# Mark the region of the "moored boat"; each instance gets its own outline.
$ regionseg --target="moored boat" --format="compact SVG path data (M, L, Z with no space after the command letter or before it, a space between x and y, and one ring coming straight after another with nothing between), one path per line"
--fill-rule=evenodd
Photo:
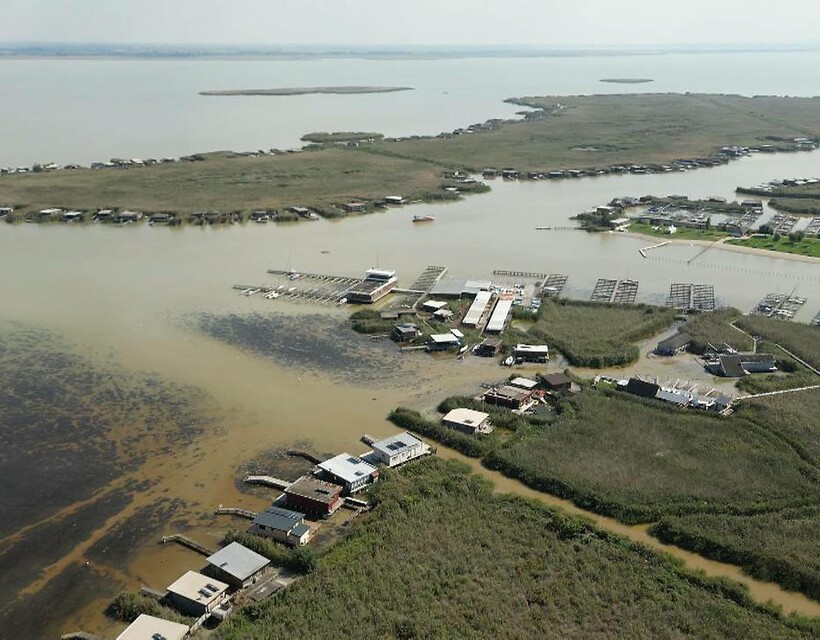
M429 215L415 215L412 220L414 223L429 222L436 220L433 216Z

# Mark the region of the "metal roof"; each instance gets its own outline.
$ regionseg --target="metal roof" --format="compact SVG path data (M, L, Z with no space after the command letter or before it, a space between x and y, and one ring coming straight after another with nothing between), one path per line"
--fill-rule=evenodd
M513 305L513 299L500 299L497 303L487 324L486 331L491 332L500 332L503 330Z
M474 300L462 321L462 324L469 326L476 326L479 322L492 298L492 293L488 291L481 291L476 296Z
M228 574L240 580L245 580L256 573L269 564L269 560L263 556L249 549L237 542L232 542L206 559L208 563L219 568ZM301 514L295 514L301 519Z
M331 504L338 497L342 490L341 486L319 480L315 478L304 476L293 483L285 489L285 493L298 496L327 504Z
M422 441L407 432L406 432L371 443L371 446L374 451L382 452L388 455L392 455L423 444Z
M515 387L518 387L529 390L534 389L538 385L537 381L522 377L516 377L510 380L509 384Z
M342 480L349 483L353 483L358 481L363 477L369 476L376 471L375 467L362 460L362 459L345 452L318 464L321 469Z
M465 408L456 408L447 413L443 418L444 421L454 423L475 427L479 426L489 418L489 414Z
M189 570L167 588L168 591L179 595L187 599L204 605L208 605L219 597L228 589L229 585L213 578L207 577L194 571Z

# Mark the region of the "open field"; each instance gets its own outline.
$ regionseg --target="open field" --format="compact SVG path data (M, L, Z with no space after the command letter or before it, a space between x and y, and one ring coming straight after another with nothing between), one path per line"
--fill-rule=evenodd
M727 344L736 350L745 352L753 349L753 341L747 335L731 326L729 323L743 316L739 310L729 307L723 307L712 312L692 316L680 330L689 334L693 339L689 349L692 353L703 354L710 344L717 347Z
M745 420L671 409L653 401L643 400L617 392L580 394L566 403L557 421L543 432L528 435L485 457L485 463L536 488L567 498L582 507L630 522L650 521L663 515L679 515L698 512L743 512L771 510L814 503L820 500L820 474L787 443Z
M671 324L675 315L672 309L641 305L612 305L561 300L544 300L540 308L537 321L528 332L532 340L543 339L552 347L560 351L573 365L597 368L630 364L639 357L638 348L634 343L661 331Z
M222 640L292 637L337 638L341 628L367 638L589 638L599 640L624 637L774 639L809 638L816 629L811 622L790 621L750 604L742 591L726 583L710 581L685 571L671 560L593 528L583 522L557 515L538 503L492 493L491 486L455 464L432 458L390 472L372 491L377 508L357 524L353 533L322 556L315 571L265 602L239 611L218 632Z
M783 236L776 240L773 236L754 236L747 238L726 240L731 245L733 245L779 252L808 256L816 258L820 258L820 239L811 238L805 237L798 241L793 241L787 236Z
M752 335L761 335L770 342L776 343L787 349L816 368L820 370L820 327L794 322L786 322L762 316L749 315L741 317L737 322L738 326Z
M426 163L380 157L351 150L333 148L302 153L255 157L238 157L227 153L205 154L202 161L154 165L140 168L61 171L12 175L0 177L0 201L21 208L39 209L49 207L85 209L122 207L147 211L169 211L187 213L198 211L248 211L254 209L280 209L289 206L313 207L320 211L353 200L371 201L394 193L411 198L423 198L433 194L453 196L441 190L442 180L439 169Z
M775 148L792 148L792 146L766 137L820 136L820 101L806 98L746 97L727 95L685 94L633 94L629 95L558 96L521 98L514 103L537 109L546 108L543 117L534 116L524 121L502 123L495 130L447 138L425 138L378 142L369 149L387 155L436 161L443 165L479 170L488 166L543 171L597 167L634 163L667 163L676 159L706 156L723 146L771 144Z
M820 506L802 509L746 516L719 514L701 514L682 517L664 518L650 529L662 541L694 551L709 558L742 566L746 572L760 579L777 582L788 589L799 591L820 601L820 537L816 534L820 529Z

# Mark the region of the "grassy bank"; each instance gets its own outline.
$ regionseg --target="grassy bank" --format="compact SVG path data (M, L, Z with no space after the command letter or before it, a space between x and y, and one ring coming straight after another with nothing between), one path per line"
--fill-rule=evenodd
M648 224L637 222L632 222L629 226L629 231L668 240L699 240L716 241L727 237L728 234L724 232L710 229L693 229L681 227L676 227L677 230L673 235L661 229L654 228Z
M673 561L595 529L580 521L559 516L537 503L493 493L488 482L467 474L461 466L430 458L396 472L388 471L373 492L377 506L347 539L333 547L320 560L316 571L263 603L240 610L218 631L221 640L251 640L276 637L337 638L342 628L364 638L598 638L645 637L662 638L715 637L744 639L776 639L809 638L815 629L807 622L788 620L752 604L739 587L686 572Z
M558 299L544 301L539 310L536 323L530 328L528 334L532 340L543 339L552 347L560 351L572 365L597 368L626 365L638 359L639 354L636 342L661 331L672 323L675 314L672 309L643 305L614 305Z
M752 350L754 346L753 340L742 332L734 328L730 323L740 318L742 314L739 310L729 307L723 307L712 312L692 316L680 330L688 334L693 338L689 350L694 353L703 354L711 346L718 347L727 344L737 351L748 352Z
M816 535L820 527L820 507L744 516L720 514L701 514L677 518L665 518L651 528L651 532L662 541L689 549L709 558L742 566L747 573L760 579L775 582L788 589L804 593L816 600L820 600L820 538Z
M763 336L770 342L779 344L807 362L815 368L820 370L820 327L794 322L786 322L762 316L749 315L741 317L737 322L737 326L751 334Z
M727 241L728 244L752 248L807 256L816 258L820 258L820 239L807 237L797 240L792 240L787 236L779 237L776 240L774 236L754 236L749 238L737 239L731 239Z

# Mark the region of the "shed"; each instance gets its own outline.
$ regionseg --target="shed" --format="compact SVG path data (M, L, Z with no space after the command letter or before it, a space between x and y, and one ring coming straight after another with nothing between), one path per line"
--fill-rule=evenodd
M541 375L540 378L541 381L547 389L561 393L566 393L571 391L572 381L568 376L560 372Z
M416 324L412 323L402 323L394 326L394 327L391 333L391 339L397 342L408 342L413 340L419 336L421 332Z
M237 588L242 588L254 582L256 577L271 563L267 558L251 550L237 542L233 542L207 558L208 566L206 570L208 574Z
M460 340L450 332L442 334L430 334L427 346L428 351L441 351L460 346Z
M691 343L692 339L688 333L680 332L659 342L656 347L655 352L660 355L673 356L686 350Z
M422 304L423 309L427 311L434 312L439 310L447 306L447 302L438 300L427 300Z

